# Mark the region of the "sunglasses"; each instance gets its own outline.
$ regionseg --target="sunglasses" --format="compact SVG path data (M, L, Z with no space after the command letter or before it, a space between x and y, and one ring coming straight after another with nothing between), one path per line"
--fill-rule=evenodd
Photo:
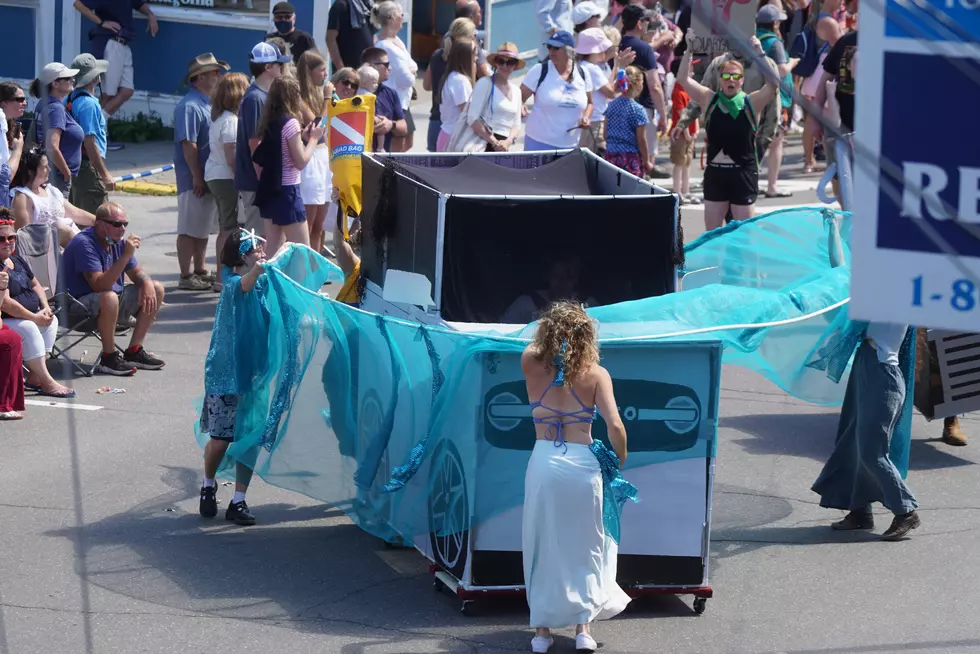
M27 98L24 96L18 96L20 97L15 97L8 100L6 101L10 102L14 102L24 104L28 103L27 102Z
M74 84L75 79L72 77L64 77L62 78L58 78L54 81L57 82L69 82L73 84Z
M346 79L338 81L338 84L345 86L351 89L357 89L360 83Z
M739 73L721 73L721 80L730 80L737 81L743 79L743 74Z
M381 66L385 68L390 68L390 63L389 61L386 61L382 62L376 62L371 65L377 66Z
M128 226L128 221L119 221L100 218L100 220L116 228L119 228Z
M497 66L517 66L517 60L508 58L497 58Z
M562 49L560 47L548 44L546 46L549 51L556 51Z
M7 236L6 237L0 236L0 241L5 241L9 243L15 243L17 240L18 236L15 234Z

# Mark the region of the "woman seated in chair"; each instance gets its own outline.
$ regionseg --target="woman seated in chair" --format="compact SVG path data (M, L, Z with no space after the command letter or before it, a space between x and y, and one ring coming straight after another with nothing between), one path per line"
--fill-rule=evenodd
M62 249L82 228L94 225L95 221L94 215L71 204L57 187L48 184L49 164L43 149L36 147L24 152L18 170L11 183L11 193L15 196L12 205L15 228L19 229L28 224L52 224L58 228L59 240Z
M44 290L26 261L14 252L17 236L8 209L0 207L0 270L7 274L7 294L3 296L1 309L4 324L18 334L22 342L22 356L29 373L25 381L26 386L42 395L60 398L75 397L75 391L56 382L47 370L46 358L52 347L57 336L58 320L50 308Z

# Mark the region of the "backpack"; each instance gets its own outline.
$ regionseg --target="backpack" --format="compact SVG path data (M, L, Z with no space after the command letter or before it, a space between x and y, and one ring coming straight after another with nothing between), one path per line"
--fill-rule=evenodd
M805 78L810 76L816 72L819 62L820 49L818 48L816 31L814 25L807 25L797 36L791 49L791 54L799 54L799 61L792 71L792 75Z
M541 65L541 70L536 89L538 87L539 87L546 77L549 69L549 61L545 60ZM573 79L576 69L583 80L587 80L587 79L580 63L576 62L573 68L572 75Z
M787 108L792 106L792 93L786 90L787 87L793 88L792 71L780 79L780 86L778 91L782 107ZM757 31L756 36L760 39L765 55L772 58L771 49L775 43L779 40L778 36L770 32Z

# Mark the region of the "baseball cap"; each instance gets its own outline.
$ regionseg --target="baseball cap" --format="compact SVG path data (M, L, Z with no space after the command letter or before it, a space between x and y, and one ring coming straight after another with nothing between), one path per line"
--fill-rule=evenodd
M63 64L55 61L44 66L41 72L38 76L38 79L42 85L49 85L58 79L66 78L70 78L74 79L80 70L69 68Z
M291 55L283 55L276 46L266 42L262 42L253 47L250 54L250 61L254 63L270 64L273 63L288 63L292 61Z
M574 25L580 25L586 22L594 16L604 17L604 13L595 3L588 0L586 0L574 6L572 16Z
M568 32L564 30L558 30L548 40L544 42L544 45L561 48L562 47L569 47L574 48L575 45L573 36Z
M287 2L278 2L273 8L272 15L281 14L295 14L295 8L291 3Z
M786 20L788 16L776 6L771 4L768 4L763 6L758 10L756 18L756 23L771 23Z

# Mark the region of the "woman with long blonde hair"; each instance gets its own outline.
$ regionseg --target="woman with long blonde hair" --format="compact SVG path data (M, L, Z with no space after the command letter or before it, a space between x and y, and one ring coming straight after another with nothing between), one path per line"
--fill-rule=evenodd
M547 652L553 642L550 630L576 625L576 650L594 651L597 646L589 631L592 620L611 618L624 610L630 599L616 583L617 535L607 532L602 500L607 480L619 479L619 465L626 460L627 435L617 407L610 375L599 363L597 328L579 303L558 300L542 314L532 343L523 352L521 363L531 404L537 439L526 471L522 542L526 593L530 611L530 626L537 630L531 643L533 652ZM590 435L597 407L606 423L614 454Z
M465 18L457 18L452 22L440 48L434 52L424 75L422 84L424 90L432 92L432 105L427 136L427 150L436 153L438 137L441 130L441 86L450 49L453 42L463 40L476 41L476 27L472 20Z
M322 138L314 150L313 160L301 171L300 193L305 207L310 246L315 252L321 252L324 240L324 226L332 182L328 144ZM302 122L303 127L322 120L327 114L327 101L333 93L333 86L329 81L326 60L315 50L307 50L300 57L296 65L296 76L305 107Z
M441 85L441 130L437 143L437 151L444 152L452 136L457 122L470 100L475 82L477 50L475 41L454 41L449 56Z
M299 125L306 109L297 80L291 77L283 77L273 81L259 124L258 133L262 135L262 140L252 159L259 167L259 184L255 199L263 217L267 244L270 253L276 253L283 241L310 244L305 210L300 192L301 172L313 158L318 141L323 137L326 129L318 122L311 123L304 129Z

